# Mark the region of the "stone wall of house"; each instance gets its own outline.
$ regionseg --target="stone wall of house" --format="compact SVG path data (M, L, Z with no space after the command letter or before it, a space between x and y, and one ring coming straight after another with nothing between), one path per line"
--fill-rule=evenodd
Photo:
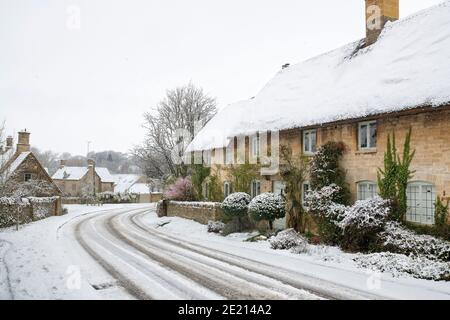
M15 199L11 198L0 198L0 228L9 227L17 224L17 219L19 220L19 224L24 224L43 219L51 216L60 215L60 198L55 197L47 198L41 198L31 197L29 198L24 198L21 203L17 203Z
M223 212L220 207L220 203L202 202L188 202L166 201L166 216L173 217L179 217L193 220L198 222L202 224L206 224L210 221L214 221L218 220L223 216ZM161 215L164 216L163 212Z

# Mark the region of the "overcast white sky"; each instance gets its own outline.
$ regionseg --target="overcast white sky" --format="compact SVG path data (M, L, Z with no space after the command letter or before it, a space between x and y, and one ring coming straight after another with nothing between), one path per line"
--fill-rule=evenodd
M24 128L32 132L32 145L43 149L80 154L86 153L86 140L93 141L91 149L99 151L112 149L125 152L143 139L142 114L163 98L166 89L192 82L204 88L206 92L218 99L219 107L254 96L285 62L295 63L363 37L365 33L364 0L123 0L0 0L0 119L6 118L9 134ZM400 0L402 17L441 2L441 0ZM79 27L76 18L78 9L80 13Z

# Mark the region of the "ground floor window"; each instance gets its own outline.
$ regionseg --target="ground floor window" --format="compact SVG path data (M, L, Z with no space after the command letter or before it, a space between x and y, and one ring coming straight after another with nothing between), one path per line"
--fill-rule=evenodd
M435 211L436 191L434 185L430 183L424 182L413 182L408 184L407 191L407 207L406 220L412 222L424 224L430 224L430 225L435 223Z
M376 197L378 193L377 189L377 183L372 181L362 181L357 183L357 200L363 200L372 199Z
M225 182L224 185L224 196L225 198L229 196L231 192L231 184L229 182Z
M309 182L304 182L302 186L302 203L305 208L306 208L306 200L308 195L311 191L311 186Z
M251 197L253 198L257 196L261 193L261 186L260 181L256 180L252 182L251 187Z
M286 183L282 181L273 181L272 190L273 193L276 194L281 195L285 195L285 193Z

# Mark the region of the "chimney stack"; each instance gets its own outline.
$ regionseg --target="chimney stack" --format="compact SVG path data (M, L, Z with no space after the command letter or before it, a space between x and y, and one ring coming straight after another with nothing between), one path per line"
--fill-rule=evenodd
M12 136L8 136L6 140L6 146L5 151L8 151L13 148L13 138Z
M66 160L61 159L60 162L60 168L61 168L65 167L67 162L66 161Z
M388 21L395 21L399 19L399 0L365 0L366 6L366 41L365 45L370 46L376 42L383 29L385 25Z
M30 151L30 133L26 131L26 128L25 130L18 133L18 138L17 149L16 151L17 153L28 152Z
M95 161L92 159L88 159L87 162L88 166L93 166L94 168L95 164Z

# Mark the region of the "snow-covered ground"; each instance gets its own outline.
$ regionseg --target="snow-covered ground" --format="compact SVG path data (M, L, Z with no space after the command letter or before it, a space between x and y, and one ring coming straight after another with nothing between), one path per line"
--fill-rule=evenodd
M287 299L353 298L450 299L450 283L421 280L405 277L396 278L386 273L381 274L357 267L353 259L355 255L343 253L337 248L317 246L311 246L306 254L294 254L285 250L271 250L268 242L244 242L249 234L236 234L225 237L207 232L207 227L192 221L179 218L158 218L154 211L154 205L106 205L102 207L68 206L70 214L60 217L53 217L24 226L18 231L12 228L0 230L0 299L128 299L137 298L148 299L212 299L235 298Z
M89 256L82 250L75 240L72 230L65 230L65 226L83 216L126 208L143 207L142 205L108 205L100 206L68 205L69 214L62 216L49 218L26 225L20 227L18 232L14 227L0 230L0 299L87 299L130 298L121 290L95 290L92 285L105 283L113 281L105 271ZM77 276L80 270L80 285L79 287Z

